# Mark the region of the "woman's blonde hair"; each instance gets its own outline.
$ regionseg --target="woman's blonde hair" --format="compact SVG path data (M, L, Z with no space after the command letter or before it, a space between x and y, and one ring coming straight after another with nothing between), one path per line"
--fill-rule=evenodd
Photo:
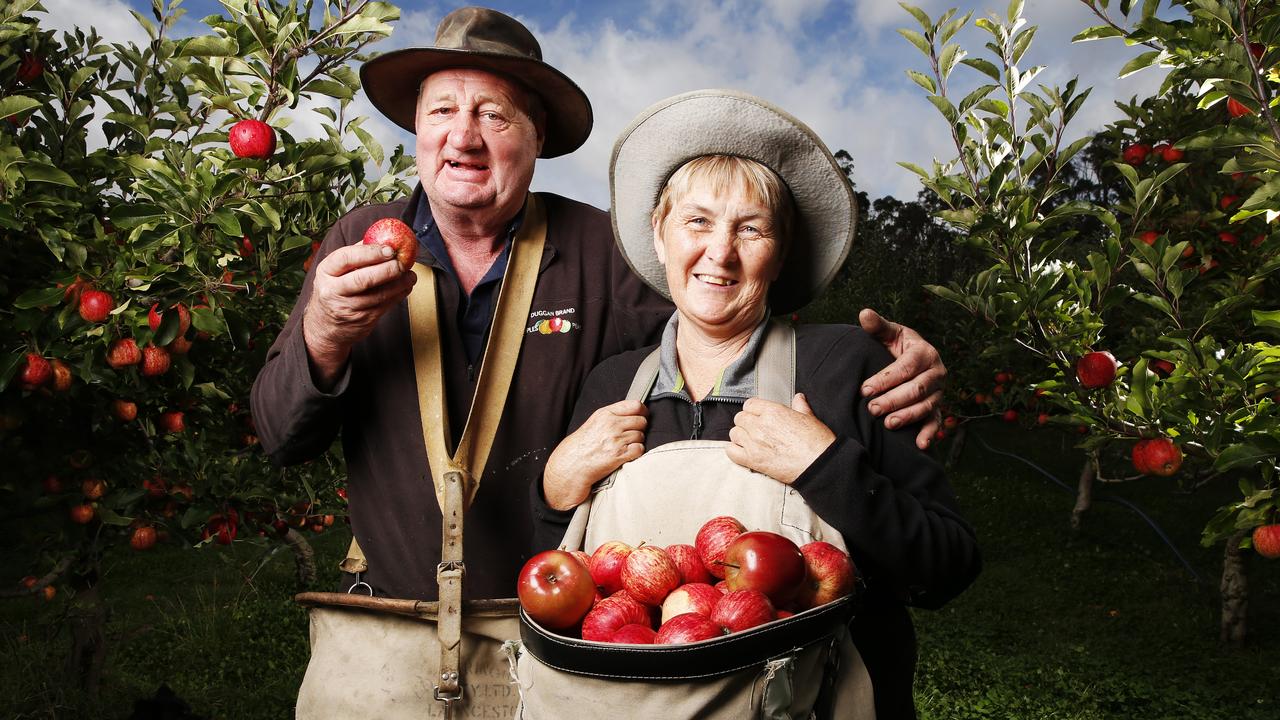
M707 155L698 157L683 164L670 176L662 190L652 215L655 226L660 227L678 200L683 197L699 182L709 183L712 191L718 195L741 190L770 210L774 226L774 236L783 250L787 247L794 219L794 203L790 192L783 181L773 170L754 160L737 156L723 155Z

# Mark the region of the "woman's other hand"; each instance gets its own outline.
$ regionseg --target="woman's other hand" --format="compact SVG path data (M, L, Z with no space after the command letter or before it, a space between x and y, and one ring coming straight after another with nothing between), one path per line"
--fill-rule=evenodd
M551 508L558 510L567 510L575 507L586 499L592 486L625 463L638 458L644 453L644 435L647 424L647 409L643 403L633 400L623 400L596 410L578 429L563 440L552 453L546 465L543 476L544 497Z
M735 418L727 453L733 462L791 485L835 440L835 434L814 415L803 394L796 393L790 407L758 398L750 398Z
M886 427L893 430L924 420L916 439L919 449L927 449L940 425L938 411L942 401L942 389L946 383L947 371L937 350L911 328L886 320L872 309L863 309L858 317L862 329L886 347L895 358L894 362L864 382L862 392L865 397L874 398L869 404L869 411L876 416L885 416Z

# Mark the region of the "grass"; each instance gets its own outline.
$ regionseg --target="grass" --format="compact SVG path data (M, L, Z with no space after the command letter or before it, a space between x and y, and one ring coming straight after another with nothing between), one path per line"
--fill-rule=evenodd
M1164 529L1202 578L1197 584L1145 522L1118 504L1097 503L1078 533L1068 527L1073 498L1018 461L989 453L972 436L953 479L967 515L978 528L985 561L983 576L963 595L941 611L915 613L921 648L916 701L926 719L1010 718L1084 720L1104 718L1196 718L1271 719L1280 716L1280 689L1275 668L1280 665L1280 563L1249 560L1252 643L1238 652L1217 644L1219 548L1201 549L1197 537L1205 518L1234 491L1228 486L1189 496L1170 491L1170 480L1147 480L1104 489L1136 503ZM0 718L127 718L136 699L151 697L164 682L204 718L292 718L292 703L307 657L307 616L290 601L295 588L291 555L284 549L264 559L265 547L239 542L230 548L159 548L144 554L124 550L107 557L108 655L101 697L96 704L67 689L60 673L69 638L65 627L66 597L47 603L30 598L0 604ZM997 449L1015 449L1073 487L1080 463L1066 437L1050 431L1021 431L996 423L975 428L975 434ZM331 588L347 535L333 531L312 537L322 575L316 588ZM11 529L1 529L0 582L29 573L30 554L15 545Z

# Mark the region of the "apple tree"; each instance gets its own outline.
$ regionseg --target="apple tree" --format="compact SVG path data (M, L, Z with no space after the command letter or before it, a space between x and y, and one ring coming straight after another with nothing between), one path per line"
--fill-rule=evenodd
M1175 483L1190 489L1217 480L1237 483L1243 499L1206 519L1205 543L1224 542L1222 640L1238 644L1244 640L1246 599L1239 552L1249 529L1273 511L1280 449L1280 410L1273 395L1280 376L1280 349L1266 341L1266 332L1280 324L1280 298L1274 273L1280 266L1280 243L1254 209L1261 200L1249 174L1267 184L1264 167L1220 163L1215 149L1195 128L1170 121L1187 115L1192 80L1172 73L1162 98L1125 107L1129 118L1107 130L1099 142L1115 149L1110 167L1121 190L1106 202L1069 197L1063 172L1092 139L1069 141L1065 129L1089 95L1073 79L1060 88L1033 84L1043 67L1021 64L1037 30L1022 17L1022 0L1012 1L1005 15L977 19L973 24L991 36L984 56L971 57L952 39L972 18L949 10L935 21L918 9L908 8L922 29L901 31L928 59L930 72L907 71L948 123L958 157L928 169L908 165L947 207L938 214L984 254L989 266L966 280L930 289L996 329L1036 364L1034 374L1022 379L1057 410L1051 420L1087 429L1080 446L1095 454L1107 448L1127 449L1139 474L1176 477ZM1213 34L1210 24L1194 14L1183 31L1207 44ZM951 89L961 65L981 79L960 93ZM1206 108L1190 122L1221 124L1221 109ZM1121 70L1130 73L1154 61L1145 53ZM1087 499L1094 475L1083 473L1079 499ZM1247 63L1243 51L1219 61ZM1234 242L1220 236L1232 220ZM1081 232L1087 218L1100 232ZM1094 28L1080 39L1109 33ZM1146 2L1147 18L1159 3Z
M0 493L8 521L21 522L34 580L5 594L63 591L76 605L72 664L88 690L95 688L103 651L99 592L103 553L113 545L144 551L160 540L194 545L282 539L305 550L299 530L322 531L343 514L341 458L329 457L292 470L275 469L259 449L247 403L250 384L294 302L312 253L329 226L349 208L400 194L412 162L399 147L389 157L350 109L359 84L353 65L371 42L388 36L399 11L389 4L363 1L222 0L222 13L204 18L205 35L173 37L181 1L154 0L151 17L134 13L149 39L144 43L106 43L91 29L57 34L41 27L45 10L37 0L16 0L0 10L0 236L0 446L6 467Z

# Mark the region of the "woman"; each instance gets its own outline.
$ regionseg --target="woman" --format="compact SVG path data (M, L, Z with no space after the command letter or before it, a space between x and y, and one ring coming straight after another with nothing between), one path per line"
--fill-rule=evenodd
M644 403L623 399L649 349L624 354L599 365L588 378L578 402L570 434L552 453L534 497L538 550L558 545L574 507L586 500L595 485L623 465L664 444L691 439L725 440L724 452L736 464L768 476L797 492L826 525L837 530L855 562L863 589L862 605L849 630L870 675L878 718L913 717L914 634L906 606L937 608L967 587L981 566L973 530L960 516L955 497L939 465L915 448L912 429L887 430L870 415L858 392L862 381L889 363L887 351L855 327L806 325L795 329L794 396L789 405L756 398L756 363L772 315L792 312L825 288L846 257L853 235L855 205L848 185L830 153L805 125L759 99L727 91L701 91L671 98L646 111L618 141L611 170L615 235L632 268L654 288L670 297L677 308L661 340L659 369Z

